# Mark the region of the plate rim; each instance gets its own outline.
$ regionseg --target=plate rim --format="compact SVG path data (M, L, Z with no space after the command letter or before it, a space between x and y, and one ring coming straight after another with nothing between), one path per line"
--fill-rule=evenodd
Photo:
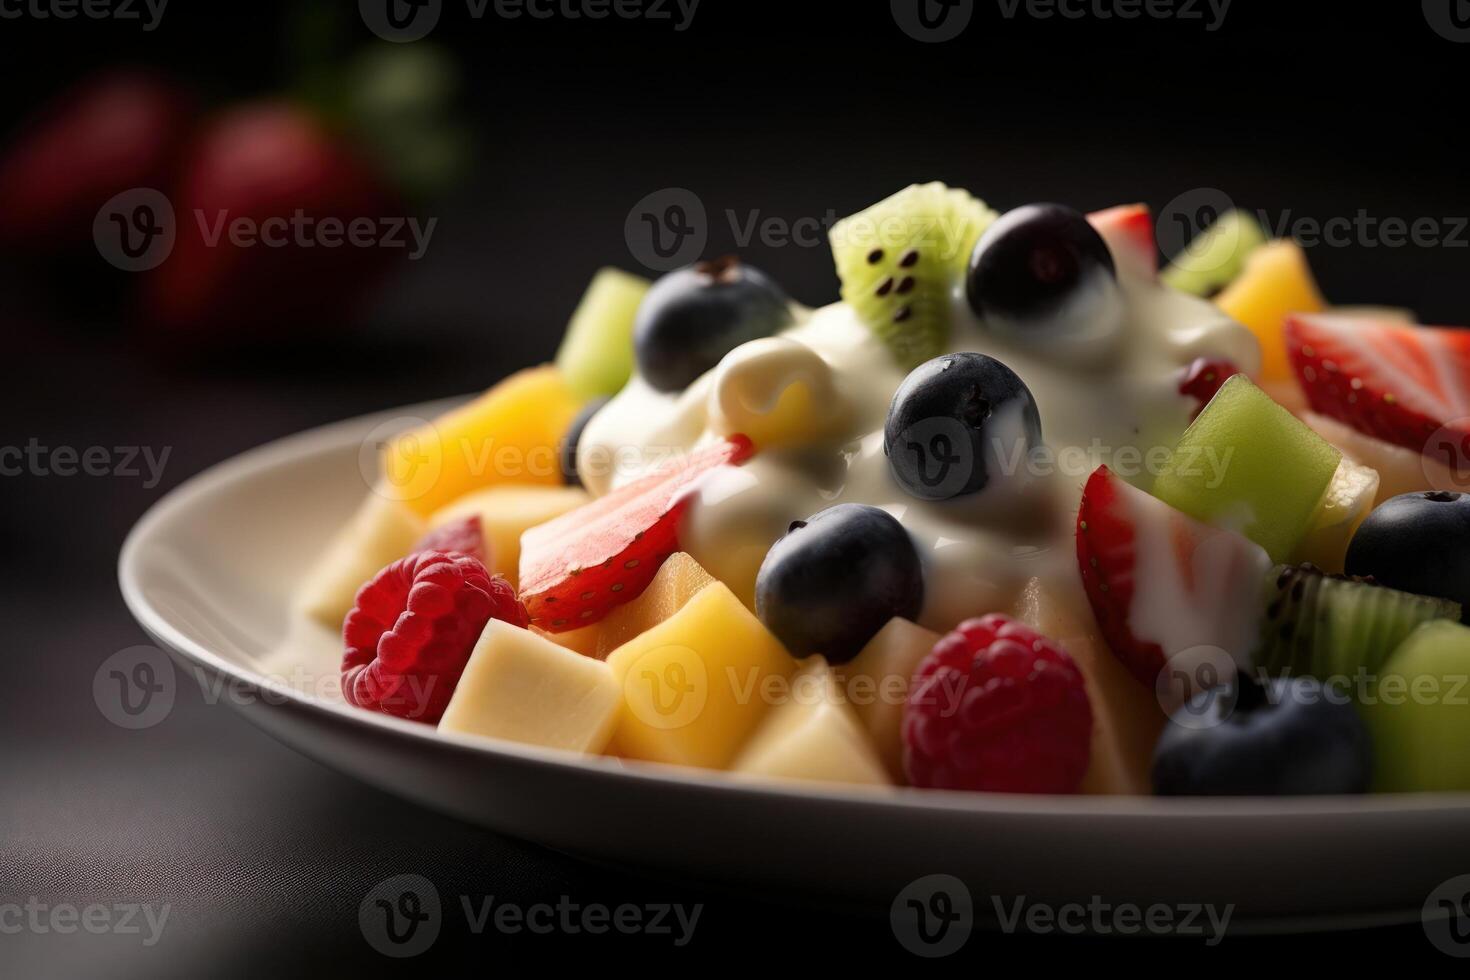
M1386 793L1346 796L1160 798L1141 796L1007 794L894 787L879 791L835 784L745 780L720 772L676 765L593 756L488 737L441 733L434 727L317 698L222 656L180 632L146 597L140 575L151 538L199 500L257 473L343 444L349 433L361 434L392 418L432 416L470 396L436 399L368 413L305 429L245 450L193 474L153 503L135 522L124 539L117 562L119 589L129 613L152 638L197 666L220 673L254 691L284 697L303 710L322 713L334 722L410 741L426 749L445 745L488 757L550 766L568 773L631 779L649 786L785 802L816 799L827 803L881 811L960 813L991 817L1195 821L1214 819L1255 820L1328 817L1365 819L1404 813L1423 815L1470 814L1470 792Z

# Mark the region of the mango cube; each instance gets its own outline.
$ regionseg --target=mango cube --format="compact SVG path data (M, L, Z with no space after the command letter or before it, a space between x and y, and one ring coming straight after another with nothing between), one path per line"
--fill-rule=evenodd
M1258 247L1246 258L1244 270L1237 279L1216 297L1215 302L1225 313L1251 330L1260 343L1262 354L1261 381L1269 383L1291 380L1293 376L1285 345L1283 327L1286 316L1291 313L1311 313L1324 311L1325 304L1301 247L1292 240L1276 240Z
M476 645L438 727L441 731L485 736L585 753L602 752L616 725L621 704L621 689L606 664L583 656L520 627L491 619Z
M614 609L601 623L596 655L602 660L624 643L665 621L677 613L695 594L716 580L686 553L678 552L668 558L650 583L638 598Z
M387 565L406 555L427 530L426 524L416 513L381 489L376 489L367 495L347 524L338 530L306 575L298 589L297 608L336 632L340 630L346 615L353 606L358 589Z
M821 656L804 661L789 683L785 699L774 705L731 765L732 771L741 775L880 786L893 783L846 695L841 682Z
M720 582L705 586L669 619L625 643L609 656L607 663L622 690L623 706L615 736L618 752L622 757L708 768L726 768L771 706L771 683L779 685L796 669L796 662L748 609Z
M490 554L490 570L503 576L514 586L518 580L521 535L528 529L557 517L590 501L590 495L582 488L559 486L495 486L467 494L432 515L428 524L434 528L471 516L478 516Z
M384 481L390 492L424 518L472 490L499 484L561 485L563 478L559 461L559 446L583 403L554 366L544 365L513 374L468 404L451 411L437 419L396 436L385 448L382 459Z
M864 647L853 660L838 668L847 698L881 758L886 769L895 780L903 781L903 743L901 733L902 718L912 675L921 661L941 638L939 634L921 627L903 618L895 617L888 622Z
M1286 561L1311 527L1318 508L1341 462L1342 454L1240 374L1228 380L1182 436L1152 487L1153 496L1199 520L1243 534L1264 548L1277 563Z

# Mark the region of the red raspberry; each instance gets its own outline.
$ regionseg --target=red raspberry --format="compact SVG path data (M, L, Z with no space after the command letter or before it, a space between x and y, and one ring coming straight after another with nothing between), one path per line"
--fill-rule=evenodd
M1082 674L1068 654L1053 642L1005 616L994 614L966 621L936 644L914 675L903 719L904 767L910 783L918 787L1028 793L1075 793L1089 765L1092 713Z
M400 717L435 723L441 718L470 655L489 618L496 618L524 628L529 623L524 608L505 579L491 576L479 559L464 554L427 551L410 555L387 566L357 592L356 603L345 619L343 630L345 648L341 681L343 694L351 704Z
M413 548L414 552L430 551L455 552L477 558L488 567L492 560L487 541L483 533L481 519L477 513L442 525L429 531Z

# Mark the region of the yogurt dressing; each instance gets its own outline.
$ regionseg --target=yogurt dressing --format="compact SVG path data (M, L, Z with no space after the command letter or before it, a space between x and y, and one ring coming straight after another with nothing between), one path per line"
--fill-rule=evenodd
M759 453L742 467L717 469L699 484L680 531L681 546L752 607L756 574L768 548L792 523L837 503L860 502L884 508L906 526L926 563L925 598L920 624L945 631L964 618L1011 607L1032 577L1075 590L1074 521L1082 483L1101 462L1142 486L1188 425L1195 401L1177 393L1182 370L1198 358L1229 360L1248 373L1257 373L1261 354L1254 337L1211 304L1163 286L1114 242L1118 265L1117 335L1111 344L1081 352L1059 337L1032 343L979 321L956 293L950 352L973 351L997 357L1028 385L1039 409L1045 446L1027 457L1015 449L1021 420L991 419L1001 438L989 460L991 481L981 492L935 503L911 496L892 478L883 449L883 430L892 396L907 373L846 303L797 312L798 323L778 336L745 343L682 392L659 393L637 375L589 424L579 444L579 469L590 492L599 496L706 442L740 431L752 436Z

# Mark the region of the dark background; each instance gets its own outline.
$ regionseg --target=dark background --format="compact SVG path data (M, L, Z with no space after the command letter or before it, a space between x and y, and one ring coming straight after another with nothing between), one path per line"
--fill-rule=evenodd
M244 449L323 421L485 386L511 369L550 355L586 278L603 263L638 270L622 231L633 202L665 186L695 190L712 216L709 253L735 247L725 211L793 219L851 212L917 179L966 185L999 208L1049 198L1087 209L1141 199L1158 208L1191 188L1214 187L1272 215L1440 218L1470 214L1463 102L1470 50L1431 31L1418 3L1351 4L1236 0L1218 32L1197 22L1003 19L994 2L979 2L966 34L945 44L919 44L898 30L886 3L703 1L686 33L666 22L470 19L450 1L433 38L453 51L465 76L460 108L481 135L478 161L455 189L422 209L440 220L424 260L396 263L359 324L300 324L287 344L259 342L247 331L213 352L161 350L129 312L126 280L93 255L40 265L13 255L0 263L0 331L9 364L0 393L0 445L144 445L172 450L160 487L121 477L23 477L0 480L0 620L8 662L0 693L0 892L55 902L170 901L173 916L158 948L83 936L0 936L0 973L18 976L225 976L383 965L356 931L356 904L375 881L403 870L427 875L445 896L494 894L508 901L706 901L695 943L680 951L659 940L445 935L418 966L466 958L478 971L523 966L567 953L713 961L744 953L772 967L779 948L819 963L908 961L884 921L800 906L784 895L736 895L596 868L426 813L312 764L187 690L164 724L135 734L109 726L90 700L91 675L110 653L146 640L116 596L114 556L129 525L170 486ZM177 73L210 106L279 90L293 70L282 44L286 5L172 0L156 32L113 21L0 19L0 132L11 132L57 91L107 64L150 64ZM964 953L974 963L1116 959L1124 966L1208 957L1242 963L1304 954L1333 961L1384 948L1437 962L1417 926L1330 936L1227 940L1221 947L977 936ZM1358 247L1311 249L1311 261L1331 300L1409 305L1430 322L1465 323L1470 248ZM753 244L742 253L808 304L833 300L837 285L826 248ZM344 2L355 41L372 39Z

